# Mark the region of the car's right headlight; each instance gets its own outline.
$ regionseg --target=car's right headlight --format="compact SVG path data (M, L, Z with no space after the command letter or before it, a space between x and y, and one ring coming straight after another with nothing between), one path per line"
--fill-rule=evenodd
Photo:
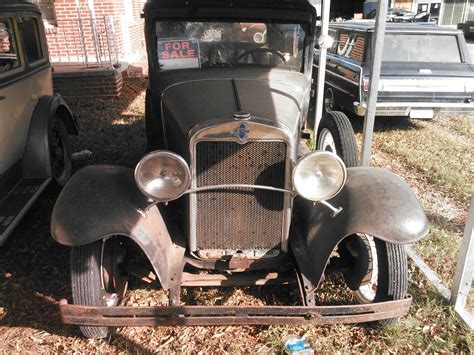
M347 175L347 170L342 160L336 155L330 152L324 151L317 151L308 154L298 161L293 171L293 185L297 193L308 200L315 201L321 201L330 199L339 193L346 181Z
M135 171L135 180L140 190L147 196L156 201L163 202L174 200L183 195L190 186L191 176L189 167L185 160L180 156L170 151L154 151L143 157L137 165Z

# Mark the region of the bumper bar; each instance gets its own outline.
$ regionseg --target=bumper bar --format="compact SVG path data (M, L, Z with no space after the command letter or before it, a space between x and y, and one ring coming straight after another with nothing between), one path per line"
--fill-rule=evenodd
M410 295L404 299L370 304L308 307L304 306L261 306L257 307L227 306L188 306L134 307L97 307L77 305L71 305L64 299L59 302L62 321L66 324L97 326L168 326L172 325L189 326L247 325L310 324L360 323L400 317L407 314L412 300Z
M409 116L412 109L432 109L435 114L447 113L448 114L462 114L470 117L474 115L474 103L453 103L431 102L377 102L376 107L376 116ZM365 116L367 107L365 103L354 102L353 107L355 114L359 116Z

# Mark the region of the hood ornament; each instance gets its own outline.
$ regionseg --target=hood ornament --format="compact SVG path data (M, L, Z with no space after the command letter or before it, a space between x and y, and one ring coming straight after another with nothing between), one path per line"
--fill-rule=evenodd
M243 121L250 120L251 118L251 116L249 112L243 111L238 111L234 113L234 119L236 120Z
M250 130L249 130L244 122L242 122L234 131L234 135L239 139L239 143L241 143L243 144L247 142L248 137L248 133L250 133Z

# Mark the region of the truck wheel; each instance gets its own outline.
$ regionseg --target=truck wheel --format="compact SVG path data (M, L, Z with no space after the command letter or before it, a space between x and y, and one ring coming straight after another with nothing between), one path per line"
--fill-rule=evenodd
M368 248L369 254L369 268L366 281L354 293L355 297L360 303L367 304L374 302L379 302L402 299L407 295L408 279L407 257L403 246L383 241L368 235L359 235ZM398 318L377 321L372 323L375 326L387 326L396 322Z
M353 167L358 165L358 154L357 145L354 132L350 122L346 115L341 112L334 111L332 112L323 114L318 130L317 141L317 150L329 151L338 155L344 162L347 167Z
M73 303L78 305L97 306L106 306L110 307L119 305L126 291L127 285L127 280L120 269L120 265L124 260L126 251L119 238L115 237L114 238L101 240L85 245L72 248L71 255L71 282ZM114 327L81 326L80 329L85 337L99 339L104 338L113 333Z
M331 88L327 88L325 91L324 96L323 106L324 112L328 113L337 110L337 107L334 92Z
M69 140L68 133L65 125L61 118L56 115L50 122L48 137L51 171L52 177L56 184L60 187L64 186L71 176L72 168L71 150Z

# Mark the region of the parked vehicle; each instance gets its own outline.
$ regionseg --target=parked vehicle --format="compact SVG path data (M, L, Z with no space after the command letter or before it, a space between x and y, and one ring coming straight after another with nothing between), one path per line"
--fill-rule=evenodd
M467 21L463 23L459 23L457 26L457 28L463 31L465 37L468 38L474 38L474 21Z
M71 173L71 164L68 134L77 134L76 123L70 110L60 95L53 95L52 88L51 68L48 56L46 40L40 12L36 6L26 2L16 1L3 1L0 5L0 245L2 245L34 201L38 198L51 181L64 186Z
M143 157L134 170L117 166L90 166L77 172L63 190L53 210L51 230L56 241L71 248L72 305L65 300L59 302L64 323L79 324L86 337L106 337L114 326L134 325L199 325L356 322L377 321L383 326L406 313L411 300L407 293L407 264L403 244L415 242L427 234L427 219L414 194L399 177L383 169L357 167L357 147L353 130L346 116L340 112L325 113L318 134L321 151L309 152L299 141L307 119L312 87L312 61L315 33L316 10L307 0L279 1L262 0L234 2L215 0L192 1L150 0L145 4L144 12L149 63L149 81L146 97L146 124L149 153ZM301 306L259 307L181 306L181 287L283 284L300 284ZM159 280L161 287L169 292L169 307L119 307L124 296L129 272ZM342 272L348 285L361 304L345 306L315 306L315 291L326 275L332 272ZM132 245L138 246L148 258L152 269L139 272L130 265ZM252 28L252 36L244 35Z
M472 115L474 111L474 69L464 37L460 31L426 24L387 24L376 115L381 116L408 116L412 118L429 119L433 118L434 114L442 112ZM335 39L333 47L328 50L326 75L325 104L325 111L346 110L360 116L365 115L370 76L374 22L363 22L351 21L344 23L330 23L330 35ZM319 50L315 50L314 67L318 66Z

